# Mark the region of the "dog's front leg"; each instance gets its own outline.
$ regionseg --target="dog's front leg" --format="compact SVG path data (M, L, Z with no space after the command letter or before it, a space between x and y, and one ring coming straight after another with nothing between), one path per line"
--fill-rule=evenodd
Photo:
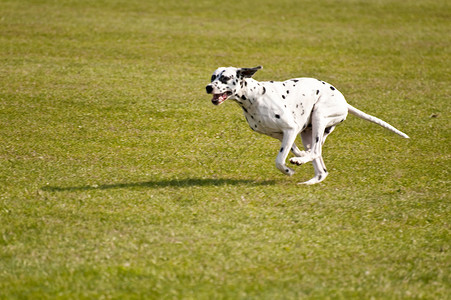
M294 174L294 170L286 166L285 162L288 155L293 145L296 138L297 133L293 130L285 130L283 133L282 145L276 159L276 167L283 173L290 176Z

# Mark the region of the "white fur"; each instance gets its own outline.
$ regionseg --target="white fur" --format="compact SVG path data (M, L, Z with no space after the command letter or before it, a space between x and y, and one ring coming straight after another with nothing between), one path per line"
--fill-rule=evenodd
M315 176L303 184L314 184L323 181L328 174L322 157L322 147L328 135L334 130L337 125L345 120L348 112L369 121L373 122L398 134L403 137L408 138L408 136L382 120L364 113L348 104L342 94L334 87L326 82L311 78L296 78L281 82L259 82L251 78L254 73L263 67L251 68L219 68L213 73L211 82L206 88L208 93L213 95L212 103L218 105L229 99L234 100L242 107L247 121L252 130L279 139L282 144L276 159L276 167L283 173L287 175L294 175L294 170L286 166L285 161L291 149L295 157L289 159L291 163L299 165L312 162L315 172ZM300 133L305 151L301 151L295 144L295 138Z

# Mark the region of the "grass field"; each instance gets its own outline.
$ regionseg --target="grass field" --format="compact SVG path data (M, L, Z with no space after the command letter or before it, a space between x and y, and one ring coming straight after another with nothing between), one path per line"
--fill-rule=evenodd
M243 1L33 0L0 0L0 299L451 299L450 164L451 2L442 0ZM311 164L297 167L294 177L286 177L274 167L280 142L250 131L239 106L231 102L215 108L204 91L212 72L219 66L253 67L260 64L265 67L254 76L258 80L283 80L294 77L315 77L329 82L342 91L352 105L389 122L412 137L407 141L388 131L352 116L328 138L323 153L330 175L323 183L313 186L296 185L314 176Z

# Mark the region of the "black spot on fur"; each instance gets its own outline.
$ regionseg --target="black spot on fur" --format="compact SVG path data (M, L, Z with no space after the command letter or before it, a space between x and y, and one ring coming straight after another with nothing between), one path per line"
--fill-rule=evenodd
M275 118L279 119L280 117L281 116L277 114L276 113Z
M324 80L323 82L322 80L322 84L325 84Z
M284 170L288 173L289 173L289 169Z
M327 173L327 169L324 168L324 172Z
M325 133L328 134L329 134L332 128L333 127L328 127L325 129Z
M245 86L247 86L247 81L244 82Z
M282 95L282 98L285 99L286 98L285 95Z
M331 91L332 90L336 90L335 89L333 86L330 86Z
M295 83L299 81L300 80L294 79L291 80L295 82Z
M283 152L284 148L285 147L281 147L280 152Z
M263 93L261 94L265 94L266 93L266 89L267 88L263 87Z
M274 83L274 81L270 81L270 83Z
M320 91L318 90L317 89L316 95L318 95Z
M216 78L216 75L212 75L211 80L212 83Z
M247 109L244 107L242 107L243 110L247 113L248 113Z
M319 141L319 137L316 137L316 143L320 142Z
M225 84L231 79L230 77L226 76L221 76L219 80L221 82Z
M241 97L242 100L247 100L247 99L243 94Z
M323 175L319 175L318 180L321 180L322 176Z
M257 125L255 123L254 127L257 128Z

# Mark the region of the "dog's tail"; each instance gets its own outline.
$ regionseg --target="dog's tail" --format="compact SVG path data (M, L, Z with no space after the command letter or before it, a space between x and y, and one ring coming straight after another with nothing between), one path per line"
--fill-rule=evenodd
M381 126L405 138L409 138L409 136L394 127L386 122L380 119L365 113L352 106L348 104L348 111L354 115L368 121L372 122Z

